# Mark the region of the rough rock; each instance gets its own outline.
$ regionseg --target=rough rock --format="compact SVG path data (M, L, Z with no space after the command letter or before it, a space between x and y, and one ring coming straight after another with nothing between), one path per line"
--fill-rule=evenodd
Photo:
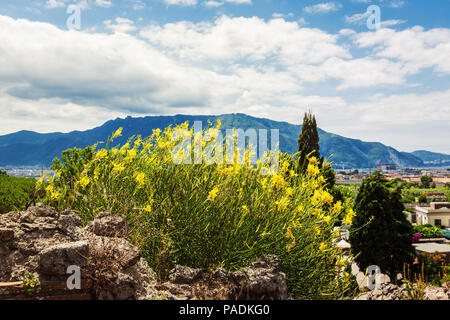
M176 266L171 272L169 276L169 281L157 286L157 290L165 291L170 293L179 299L198 299L202 300L217 299L253 299L257 300L266 299L276 300L291 299L287 287L285 275L279 271L279 260L276 256L270 255L262 255L260 259L251 264L250 266L237 271L231 272L221 268L207 272L180 266Z
M201 269L196 269L178 265L170 272L169 277L169 281L176 284L190 284L201 277L202 273Z
M237 284L233 290L236 297L236 299L269 299L282 300L289 299L289 295L286 283L286 279L284 273L279 272L279 266L280 262L279 258L273 255L263 255L260 259L242 270L234 272L232 276L235 280Z
M129 234L129 228L127 223L125 219L121 217L117 216L113 216L106 212L102 212L97 215L96 219L89 224L87 229L91 232L98 236L126 238Z
M265 255L247 267L233 272L222 269L207 271L177 265L169 274L167 282L160 283L156 274L142 257L138 249L126 240L129 230L127 223L123 218L101 213L85 228L78 215L69 210L59 212L50 207L36 206L22 212L11 212L0 215L0 299L14 299L31 298L25 295L22 281L28 273L34 273L41 282L35 293L36 299L91 299L166 299L170 300L183 299L290 299L287 288L285 275L279 271L279 260L276 256ZM80 267L83 284L81 289L68 291L66 281L70 275L66 274L67 268L72 265Z
M7 242L13 240L14 236L14 230L9 228L0 228L0 241L5 242Z
M89 242L85 240L83 241L71 242L59 244L42 250L39 254L39 265L38 270L40 274L49 277L65 277L68 266L74 265L81 268L85 267L87 259L89 255Z
M407 289L405 284L398 286L394 284L382 284L380 287L369 292L362 294L354 300L406 300L410 299ZM426 300L450 300L450 282L448 282L441 287L437 287L429 286L425 287L423 299Z
M448 282L445 286L439 287L426 287L424 291L424 300L450 300L450 289L449 291L450 282Z

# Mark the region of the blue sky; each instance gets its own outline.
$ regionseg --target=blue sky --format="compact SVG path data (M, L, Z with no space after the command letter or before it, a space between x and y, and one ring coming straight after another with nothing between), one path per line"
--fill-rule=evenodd
M450 154L450 0L345 0L340 1L260 0L74 0L8 1L0 0L0 102L4 116L0 121L0 135L24 129L42 132L84 130L116 117L168 114L216 114L237 112L300 124L303 112L310 109L317 115L319 127L327 131L368 141L379 141L403 151L423 149ZM381 30L372 30L367 28L367 7L377 5L381 13ZM68 5L78 5L81 13L79 30L67 30Z

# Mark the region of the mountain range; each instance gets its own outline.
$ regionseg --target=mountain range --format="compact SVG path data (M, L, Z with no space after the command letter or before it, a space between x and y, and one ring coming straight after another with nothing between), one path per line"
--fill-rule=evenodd
M222 123L222 129L240 128L246 130L250 128L259 129L279 129L280 145L281 151L294 154L297 150L297 141L302 125L296 125L285 122L280 122L262 118L258 118L239 113L214 116L198 116L188 115L135 117L119 118L109 121L98 127L84 131L74 131L67 133L39 133L31 131L22 131L0 136L0 166L49 166L54 158L60 156L63 150L75 147L82 148L103 141L120 127L123 127L123 136L114 141L122 145L130 137L134 135L148 136L152 134L153 129L158 128L162 129L170 125L175 125L187 121L191 124L195 121L202 121L205 129L208 120L215 124L219 118ZM378 142L365 142L360 140L348 138L318 129L320 140L320 153L331 161L336 168L373 168L382 163L395 164L400 167L422 167L429 165L450 164L450 155L435 153L426 151L402 152Z

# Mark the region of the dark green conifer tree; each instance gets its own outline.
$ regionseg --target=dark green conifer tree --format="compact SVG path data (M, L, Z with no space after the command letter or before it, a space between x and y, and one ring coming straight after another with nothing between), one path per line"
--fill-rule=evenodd
M315 116L310 112L305 113L303 121L302 130L298 140L298 153L297 157L298 165L298 173L302 174L306 171L308 163L308 157L315 156L320 162L320 168L323 160L320 158L319 147L319 138Z
M350 231L350 242L353 254L358 255L355 260L361 270L365 270L368 266L373 265L379 266L382 272L387 274L394 280L397 273L402 272L404 263L412 263L414 255L414 249L412 245L412 240L413 230L411 225L403 212L404 208L400 200L400 194L396 191L390 191L387 185L387 180L382 177L378 172L376 172L363 181L356 199L354 208L356 213Z

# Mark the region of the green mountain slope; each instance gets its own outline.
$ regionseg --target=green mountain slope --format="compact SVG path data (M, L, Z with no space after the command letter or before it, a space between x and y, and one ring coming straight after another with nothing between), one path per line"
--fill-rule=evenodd
M123 136L115 141L122 144L131 136L140 134L145 137L151 134L153 129L179 124L189 120L191 125L194 121L203 121L203 127L207 127L207 120L216 123L219 118L222 122L222 129L240 128L246 130L250 128L257 129L267 129L270 134L270 129L279 129L280 143L280 149L284 152L293 153L297 152L297 140L302 126L288 123L253 117L243 114L227 114L218 116L192 116L186 115L164 116L153 116L136 118L128 117L124 119L120 118L106 122L102 126L86 131L76 131L68 133L57 133L43 134L27 131L21 131L16 133L0 136L0 165L41 165L48 166L53 158L60 156L62 150L72 147L82 148L100 141L105 141L107 137L120 127L123 127ZM402 167L412 167L423 166L423 162L420 158L413 154L401 152L377 142L364 142L360 140L352 139L323 131L319 129L320 143L320 152L337 166L342 167L362 168L373 167L381 163L394 163Z

